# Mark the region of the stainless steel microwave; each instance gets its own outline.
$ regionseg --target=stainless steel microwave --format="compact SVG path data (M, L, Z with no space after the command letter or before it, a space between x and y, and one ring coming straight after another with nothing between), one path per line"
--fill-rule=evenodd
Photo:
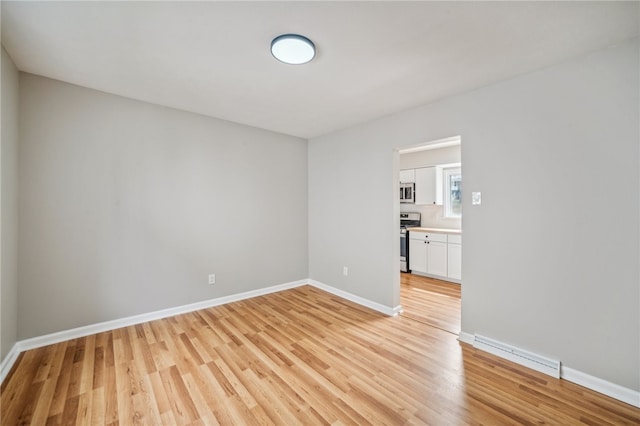
M415 203L415 183L400 183L400 203Z

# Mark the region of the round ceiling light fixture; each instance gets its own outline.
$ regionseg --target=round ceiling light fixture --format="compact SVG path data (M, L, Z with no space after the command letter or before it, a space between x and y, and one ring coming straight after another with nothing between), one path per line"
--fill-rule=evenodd
M271 43L271 54L278 60L287 64L298 65L310 62L315 56L316 52L314 43L306 37L295 34L283 34L273 39Z

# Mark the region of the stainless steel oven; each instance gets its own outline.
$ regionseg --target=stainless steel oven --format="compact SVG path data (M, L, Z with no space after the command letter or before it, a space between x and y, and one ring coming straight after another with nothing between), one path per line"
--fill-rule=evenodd
M408 228L420 226L421 214L418 212L402 212L400 215L400 270L403 272L410 272L409 267L409 243L407 229Z
M409 272L408 267L408 241L406 229L401 228L400 235L400 272Z

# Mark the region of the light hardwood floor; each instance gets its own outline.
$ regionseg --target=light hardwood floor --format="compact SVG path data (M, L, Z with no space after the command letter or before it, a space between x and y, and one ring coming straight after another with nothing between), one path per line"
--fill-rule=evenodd
M457 335L461 329L461 286L457 284L407 273L401 273L401 303L403 310L402 315Z
M32 424L191 425L314 424L400 425L405 424L457 425L543 424L639 424L640 410L565 381L556 380L476 350L457 341L455 335L406 316L387 317L306 285L295 289L81 338L23 353L3 384L1 395L2 425Z

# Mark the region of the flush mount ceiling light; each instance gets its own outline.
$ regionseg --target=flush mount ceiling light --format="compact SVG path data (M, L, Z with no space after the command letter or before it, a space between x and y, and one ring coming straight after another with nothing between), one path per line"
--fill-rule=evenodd
M315 57L315 46L311 40L303 36L295 34L283 34L273 39L271 43L271 52L274 57L283 63L297 65L308 63Z

